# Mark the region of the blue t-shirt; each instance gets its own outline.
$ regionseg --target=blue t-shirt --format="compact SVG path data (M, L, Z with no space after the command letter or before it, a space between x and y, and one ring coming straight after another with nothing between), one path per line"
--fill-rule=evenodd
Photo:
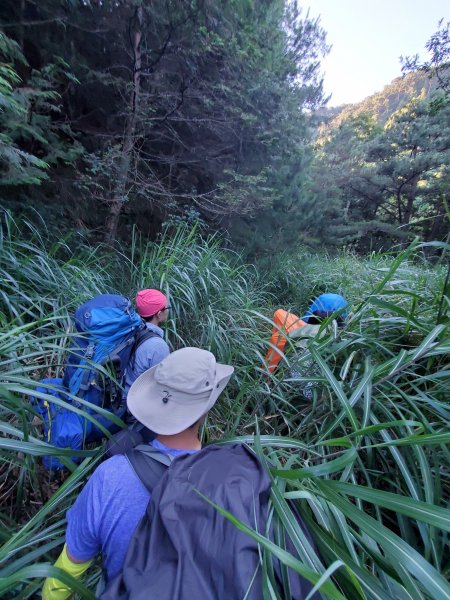
M142 343L137 349L133 358L127 368L125 374L125 396L136 379L144 372L159 363L170 354L169 346L163 338L164 334L163 329L152 323L146 323L147 328L151 331L157 334Z
M103 557L103 563L109 580L121 571L130 540L137 525L144 514L151 495L134 472L124 455L116 455L101 464L94 472L73 505L67 513L67 523L66 542L69 554L75 559L82 561L89 560L101 552ZM174 456L194 453L196 450L180 450L167 447L155 439L150 445L162 452Z

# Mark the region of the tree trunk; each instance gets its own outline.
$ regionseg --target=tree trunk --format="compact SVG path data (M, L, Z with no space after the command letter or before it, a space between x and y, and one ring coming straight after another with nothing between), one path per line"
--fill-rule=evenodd
M413 212L413 207L415 195L414 196L412 192L407 195L407 201L403 216L403 224L405 225L409 225Z
M400 225L402 224L403 220L402 211L401 196L401 192L399 189L397 192L397 202L398 220Z
M441 227L443 219L441 215L437 214L434 218L432 227L429 235L427 240L425 241L433 241L438 239L439 231Z
M143 12L142 5L136 8L135 19L135 28L133 42L134 63L133 76L133 87L130 99L129 115L126 120L126 124L118 170L117 177L111 199L109 203L109 214L105 226L105 241L108 245L112 245L116 238L120 216L126 200L128 181L135 143L135 135L138 107L139 109L141 76L142 56L141 47Z
M407 199L406 207L404 211L403 220L404 224L409 225L410 222L413 215L414 207L414 201L416 197L417 193L417 185L419 180L419 176L416 176L410 183L409 188L406 195Z
M433 220L432 226L430 231L428 235L425 239L425 241L432 241L442 239L442 235L447 231L446 227L447 223L447 219L445 219L445 208L443 195L441 193L440 200L442 201L435 206L435 210L436 214Z
M407 186L402 186L397 192L397 202L398 218L400 226L408 226L413 215L414 207L414 203L417 193L417 186L419 179L419 175L415 176L409 181ZM406 205L402 206L402 194L406 199Z
M407 202L403 217L403 223L409 226L413 213L414 203L415 197L416 199L417 185L419 180L419 176L417 175L412 178L408 184L406 194ZM414 145L411 151L411 158L416 159L417 155L417 147L418 146Z
M346 222L348 218L348 216L350 205L350 199L348 199L345 208L344 206L343 217Z
M25 4L26 0L20 0L20 22L17 41L23 53L24 53L24 31L25 11L26 7Z

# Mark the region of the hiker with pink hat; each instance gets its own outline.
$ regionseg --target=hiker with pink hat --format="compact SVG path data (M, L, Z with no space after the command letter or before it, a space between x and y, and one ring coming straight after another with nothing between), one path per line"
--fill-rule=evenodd
M156 365L169 355L170 351L168 345L164 339L164 333L162 327L168 318L170 309L167 298L162 292L156 289L143 289L138 292L136 299L136 308L138 313L146 323L147 331L143 340L136 349L133 358L130 362L126 370L125 377L125 394L127 395L131 386L138 377L143 373Z

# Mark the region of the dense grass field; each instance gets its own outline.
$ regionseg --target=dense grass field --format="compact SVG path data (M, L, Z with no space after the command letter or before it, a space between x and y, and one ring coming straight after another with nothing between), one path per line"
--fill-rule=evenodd
M158 287L168 295L173 309L166 331L172 349L194 344L212 351L220 361L235 365L235 376L208 419L203 434L205 443L235 438L244 439L274 465L272 501L274 519L279 524L279 546L254 533L263 548L316 583L324 598L424 600L449 598L450 465L449 444L449 286L446 256L433 266L424 261L422 246L417 242L397 253L359 258L347 252L333 257L313 255L301 250L294 256L274 258L269 265L246 266L238 255L222 248L219 237L201 238L196 231L181 227L151 245L134 238L124 252L109 253L101 248L90 248L77 238L47 241L29 224L17 224L8 214L4 219L0 241L0 453L1 541L0 554L0 594L5 598L38 598L43 577L56 572L51 565L64 541L65 512L102 456L102 448L85 448L73 462L74 451L55 449L42 438L42 427L30 400L41 377L61 375L71 331L71 315L76 305L98 293L122 293L133 297L141 287ZM285 361L269 378L261 365L269 343L273 310L282 306L302 316L311 298L324 291L341 292L351 304L351 313L342 329L326 323L322 337L310 341L300 361L309 368L300 379L289 378L289 364L296 352L294 341L289 342ZM44 455L58 455L68 466L65 477L54 479L40 464ZM93 569L86 580L74 588L82 598L92 598L99 569ZM312 532L316 548L309 545L291 512L293 502ZM264 560L265 598L277 598L271 583L273 575ZM315 380L314 398L308 402L301 393L303 382ZM283 536L290 536L296 555L283 551Z

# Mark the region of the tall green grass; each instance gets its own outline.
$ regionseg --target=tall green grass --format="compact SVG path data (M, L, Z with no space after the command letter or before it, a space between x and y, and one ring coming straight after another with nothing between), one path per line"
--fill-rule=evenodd
M251 532L265 549L263 565L266 598L275 598L269 555L278 556L283 563L310 578L327 598L438 599L448 597L450 513L448 367L448 296L445 267L434 268L424 263L418 243L396 255L372 256L363 260L349 254L331 258L300 252L297 258L274 260L271 269L243 265L239 256L222 248L219 237L201 238L196 231L182 227L151 245L134 238L129 250L113 255L88 247L71 255L71 241L50 245L33 230L25 234L7 217L0 242L0 270L6 286L0 300L0 418L3 437L0 443L1 510L0 591L5 597L30 598L37 592L64 537L64 513L101 457L102 449L84 449L79 465L71 461L73 450L56 450L44 442L29 398L39 377L60 372L69 333L69 315L77 304L96 293L117 292L133 295L142 287L158 287L166 292L173 310L166 330L172 349L193 344L212 350L219 360L236 365L235 377L209 417L203 434L206 442L235 438L248 441L270 466L273 478L272 507L276 533L275 545L261 533ZM270 378L261 367L270 336L272 309L284 306L301 315L314 293L337 290L351 301L352 314L342 329L328 327L325 336L310 342L300 361L316 367L303 378L317 380L313 402L306 402L296 381L289 378L289 364L295 354L294 342L289 342L285 360ZM55 452L70 466L63 485L53 482L40 465L40 456ZM313 534L315 547L310 547L292 511L295 506ZM78 593L87 598L95 582L95 570ZM286 536L290 539L289 551L284 550Z

